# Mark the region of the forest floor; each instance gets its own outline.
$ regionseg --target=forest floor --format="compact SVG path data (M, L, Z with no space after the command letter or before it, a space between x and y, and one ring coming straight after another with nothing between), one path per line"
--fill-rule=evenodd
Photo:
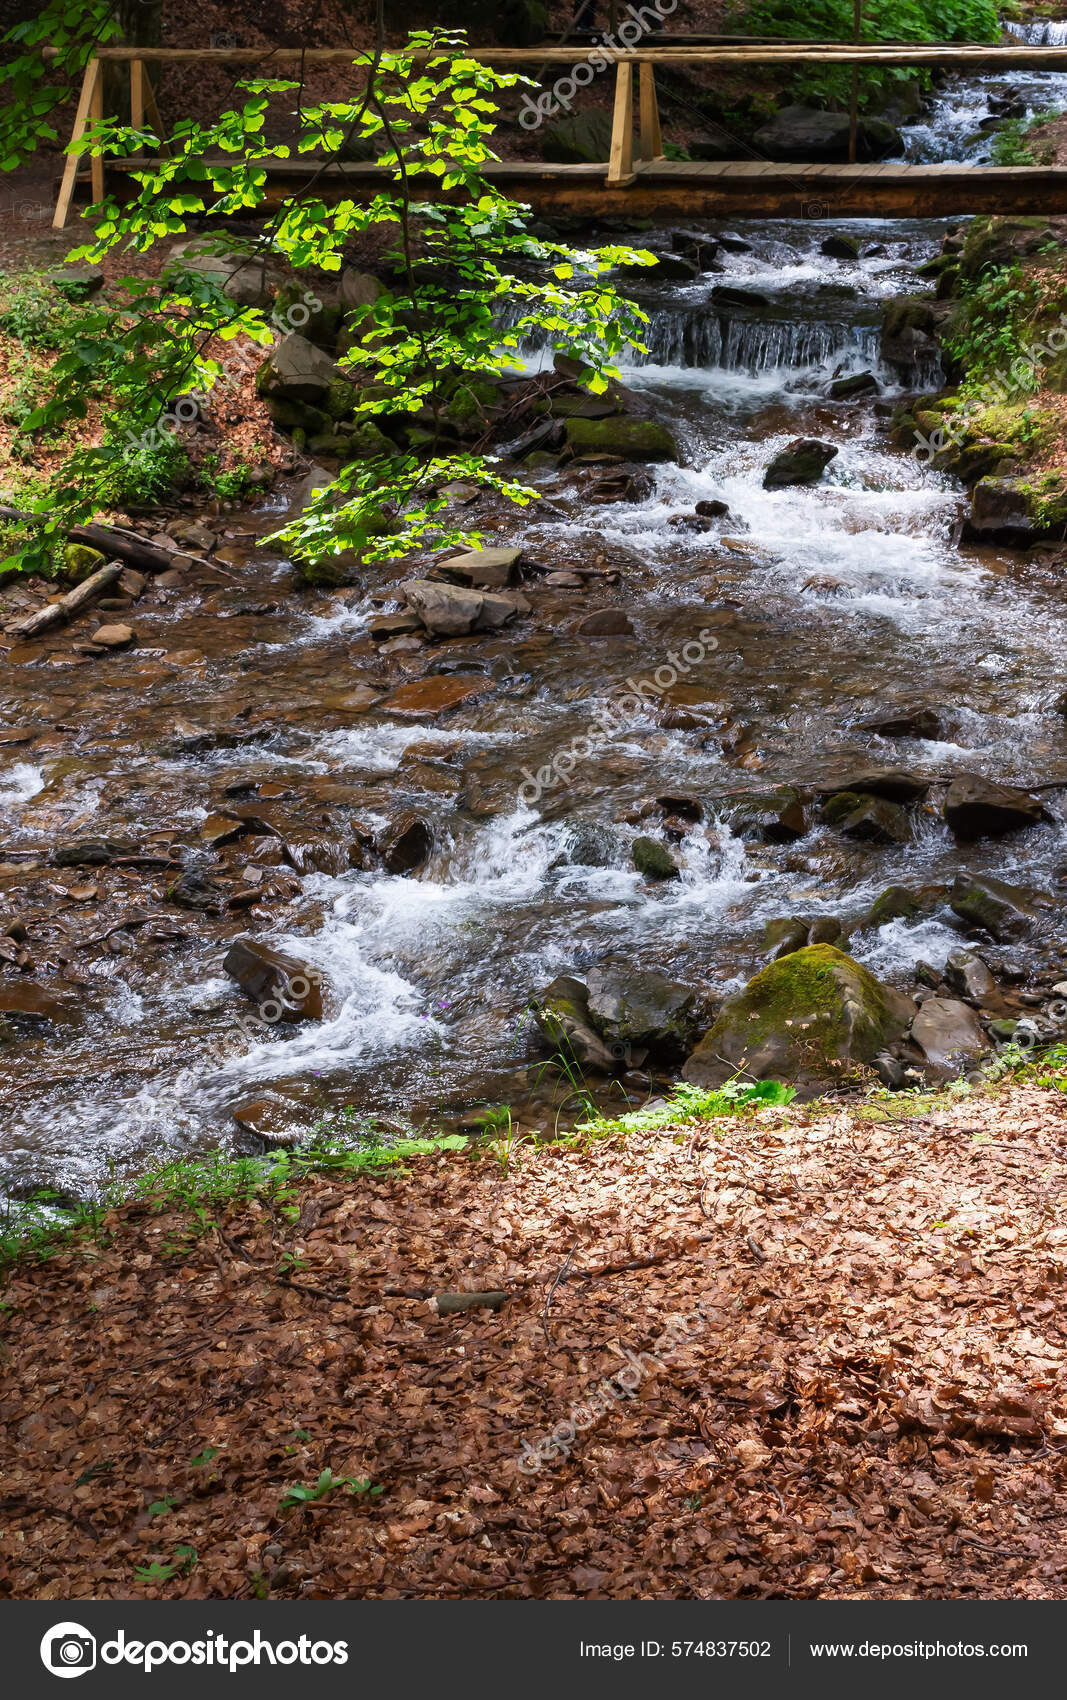
M112 1214L100 1239L11 1271L4 1290L0 1591L16 1598L761 1598L1067 1597L1067 1342L1062 1299L1067 1260L1067 1106L1058 1091L1018 1084L926 1100L795 1107L584 1145L441 1153L355 1177L328 1174L197 1217L130 1204ZM499 1307L439 1312L433 1294L493 1290Z

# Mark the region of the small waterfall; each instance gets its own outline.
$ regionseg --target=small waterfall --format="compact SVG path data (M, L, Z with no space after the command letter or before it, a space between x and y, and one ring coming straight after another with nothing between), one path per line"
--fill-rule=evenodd
M880 335L878 327L791 320L730 317L706 310L684 311L656 310L644 336L649 353L634 363L693 368L719 368L755 376L772 370L810 369L833 361L857 368L878 364Z
M1036 20L1023 23L1006 21L1004 27L1008 32L1027 45L1036 46L1060 46L1067 45L1067 21Z

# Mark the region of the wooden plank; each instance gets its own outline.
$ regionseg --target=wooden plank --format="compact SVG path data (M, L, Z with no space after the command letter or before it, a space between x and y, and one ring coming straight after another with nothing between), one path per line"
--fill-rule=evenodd
M643 159L660 159L663 155L663 150L655 80L655 69L651 63L642 63L639 68L640 112L640 154Z
M87 62L84 74L70 142L68 146L66 161L53 219L53 228L61 229L65 227L75 184L80 157L72 151L85 132L90 111L101 76L101 65L98 57L93 57Z
M607 178L608 185L612 187L622 186L633 181L632 163L633 155L633 87L632 64L628 61L619 61L617 70L612 132Z

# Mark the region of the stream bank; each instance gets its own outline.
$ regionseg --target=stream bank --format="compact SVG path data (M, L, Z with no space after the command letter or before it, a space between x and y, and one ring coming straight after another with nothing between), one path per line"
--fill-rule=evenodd
M550 986L587 1028L587 1087L607 1108L663 1094L769 956L787 977L784 949L843 953L914 1013L838 1059L845 1084L974 1069L1033 1011L1051 1033L1065 968L1062 665L1062 565L1056 549L958 540L968 512L965 489L949 471L923 465L900 436L907 398L940 393L937 302L917 301L918 272L942 253L943 225L805 222L641 234L665 259L632 285L651 317L647 347L604 414L539 350L528 350L528 376L478 405L500 420L522 399L515 467L542 495L524 514L463 488L451 500L503 554L456 566L425 556L312 585L263 540L300 495L284 476L260 504L157 515L175 564L100 612L131 634L115 648L94 643L95 618L29 645L11 642L1 674L3 749L4 1177L14 1193L49 1183L71 1193L170 1156L364 1121L467 1131L507 1105L518 1128L547 1138L585 1112L535 1022ZM249 1023L284 974L322 976L323 1019ZM238 939L282 954L244 994L223 966ZM345 424L324 410L304 445L328 460ZM930 1049L907 1036L923 1002ZM800 963L840 976L835 956Z

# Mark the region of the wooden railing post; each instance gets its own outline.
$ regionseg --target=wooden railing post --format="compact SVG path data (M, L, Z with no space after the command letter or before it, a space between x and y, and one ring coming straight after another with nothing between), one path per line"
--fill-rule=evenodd
M89 58L86 65L71 137L66 154L66 161L53 220L53 228L61 229L65 227L74 189L80 157L74 150L84 133L91 114L98 105L102 105L101 78L101 63L97 57Z
M145 116L144 85L144 62L140 60L130 60L130 103L131 125L135 130L143 129ZM139 148L136 152L140 153L144 150Z
M626 58L618 61L610 155L606 185L612 187L623 187L633 182L633 93L632 62Z
M654 68L652 62L642 61L639 67L639 136L638 157L643 160L652 160L664 157L663 153Z

